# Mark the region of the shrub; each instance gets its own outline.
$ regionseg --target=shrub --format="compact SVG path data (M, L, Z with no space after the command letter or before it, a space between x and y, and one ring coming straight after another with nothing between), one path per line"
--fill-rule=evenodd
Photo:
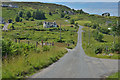
M97 47L95 50L95 54L97 54L102 53L102 49L103 51L102 47Z
M75 20L73 19L69 21L71 22L69 23L74 24L75 22Z
M97 39L98 41L102 41L103 37L104 37L103 34L99 33Z
M119 55L120 53L120 43L116 43L114 46L114 51L118 51Z
M45 51L49 51L50 49L50 47L48 46L43 46L43 53Z
M36 51L38 53L40 53L40 48L37 48Z
M32 17L28 20L33 21L34 21L34 18Z
M69 49L73 49L75 46L75 45L71 45L66 47Z

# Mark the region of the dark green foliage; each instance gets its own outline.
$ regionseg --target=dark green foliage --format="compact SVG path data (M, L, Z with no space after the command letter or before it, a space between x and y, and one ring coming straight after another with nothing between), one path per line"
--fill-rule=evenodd
M97 32L99 31L93 31L93 35L94 39L100 41L101 42L104 36L103 35L103 34Z
M95 28L99 27L99 25L94 23L92 26L93 29L97 29Z
M50 11L49 14L50 15L52 16L52 13Z
M82 9L80 10L76 10L75 12L80 14L84 14L85 13Z
M104 37L103 34L99 33L97 39L98 41L102 41L103 37Z
M62 19L63 17L64 19L65 14L63 13L60 14Z
M71 24L74 24L75 22L74 18L73 20L72 18L70 21Z
M75 24L76 27L79 27L77 21Z
M93 25L90 23L85 23L84 26L91 27Z
M43 51L49 51L50 49L50 47L48 46L43 46Z
M119 55L120 53L120 43L116 43L114 46L114 51L118 51Z
M95 54L103 53L102 52L102 47L97 47L95 50Z
M33 21L34 21L34 18L32 17L28 20Z
M8 55L8 56L19 55L25 52L30 50L31 49L35 47L33 45L29 45L24 43L25 44L18 44L10 40L2 40L2 54L3 56Z
M23 17L23 14L25 14L21 11L18 13L19 17Z
M13 25L11 26L12 30L15 30L15 27Z
M70 19L70 16L66 15L65 17L66 19Z
M20 17L18 15L15 19L16 22L20 22Z
M36 10L38 11L33 12L33 18L34 18L38 20L46 19L45 14L43 11Z
M26 17L30 18L31 17L31 13L32 12L28 11L27 10Z
M102 27L101 29L100 27L100 32L102 32L104 34L109 34L110 30L107 28Z

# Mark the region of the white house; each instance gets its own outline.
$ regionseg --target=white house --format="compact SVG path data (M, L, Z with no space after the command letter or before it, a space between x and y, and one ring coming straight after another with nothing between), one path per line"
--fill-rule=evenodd
M43 23L43 27L46 28L57 27L57 25L55 21L53 22L45 22Z

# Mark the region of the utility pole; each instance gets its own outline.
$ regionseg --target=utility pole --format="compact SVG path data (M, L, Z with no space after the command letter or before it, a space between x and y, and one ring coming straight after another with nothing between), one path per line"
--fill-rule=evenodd
M88 46L90 43L90 26L89 28L89 32L88 30L89 37Z

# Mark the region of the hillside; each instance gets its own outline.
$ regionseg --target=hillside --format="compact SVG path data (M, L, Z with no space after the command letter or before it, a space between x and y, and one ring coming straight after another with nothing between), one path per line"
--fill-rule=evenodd
M6 20L11 19L9 18L14 19L15 17L16 15L17 17L18 12L21 11L26 11L24 12L28 11L31 11L32 12L38 9L43 11L44 13L49 14L47 13L52 12L54 14L58 14L62 12L60 11L70 11L72 10L68 7L62 5L46 3L34 2L5 2L1 4L9 5L10 4L19 6L18 7L18 8L4 7L2 7L2 17Z

